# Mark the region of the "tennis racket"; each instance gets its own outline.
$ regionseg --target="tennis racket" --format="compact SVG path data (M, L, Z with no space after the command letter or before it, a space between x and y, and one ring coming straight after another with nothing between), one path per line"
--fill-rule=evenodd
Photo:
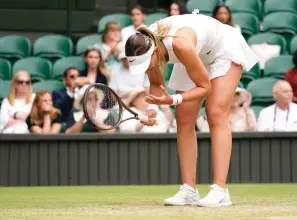
M118 126L122 123L128 120L139 120L144 121L148 120L148 116L143 115L137 113L130 109L112 89L104 84L97 83L89 86L86 90L84 94L83 101L83 110L86 118L88 122L100 130L110 130ZM129 111L132 115L132 116L123 120L122 119L123 114L124 110Z

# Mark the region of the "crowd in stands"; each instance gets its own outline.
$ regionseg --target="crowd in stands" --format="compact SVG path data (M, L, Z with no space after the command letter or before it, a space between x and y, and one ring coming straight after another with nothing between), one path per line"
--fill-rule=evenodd
M145 72L135 75L129 74L129 65L125 55L125 42L132 35L136 33L138 27L145 24L146 14L142 6L135 6L130 11L131 25L123 27L116 21L110 21L106 23L101 40L87 46L82 55L85 68L80 70L76 65L66 67L63 73L58 73L62 76L60 79L64 86L53 91L43 89L33 92L34 75L29 70L21 69L13 73L8 96L2 100L0 114L0 132L8 134L16 133L20 134L31 133L38 134L73 133L89 132L112 133L116 132L127 133L157 133L176 132L175 110L169 106L160 106L159 124L153 127L144 126L138 120L130 120L120 125L118 130L100 131L89 124L84 115L82 104L82 99L87 86L94 83L101 83L110 86L128 106L136 112L145 113L148 103L145 102L145 97L148 93L149 81ZM252 88L252 80L261 78L253 76L259 74L266 74L265 66L269 64L269 59L277 57L282 54L280 45L267 42L259 42L251 45L252 49L258 54L261 60L259 66L255 67L256 71L243 73L243 78L236 91L229 115L230 126L234 132L258 131L297 131L297 104L293 103L297 101L297 49L293 54L292 58L293 63L290 69L285 69L286 75L274 78L270 88L273 100L265 97L255 106ZM233 22L230 8L223 4L217 4L213 10L211 16L223 23L242 31L241 26ZM192 13L188 11L185 2L173 2L168 9L168 16ZM197 118L196 129L200 132L209 132L206 113L203 106ZM123 118L129 117L128 112L124 112Z

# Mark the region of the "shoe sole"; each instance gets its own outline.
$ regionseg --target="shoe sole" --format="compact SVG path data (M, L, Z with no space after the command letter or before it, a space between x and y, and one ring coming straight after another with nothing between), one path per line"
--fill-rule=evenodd
M198 203L193 203L179 204L168 203L164 203L164 206L196 206L197 204Z
M233 205L232 204L231 200L230 202L215 204L203 204L198 202L196 205L200 207L225 207Z

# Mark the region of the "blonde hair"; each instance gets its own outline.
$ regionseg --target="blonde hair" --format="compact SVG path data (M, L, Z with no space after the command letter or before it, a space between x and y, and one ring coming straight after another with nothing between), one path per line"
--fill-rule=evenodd
M15 88L14 86L19 77L24 74L25 75L31 80L29 73L26 71L19 71L14 74L12 79L10 88L8 96L8 100L10 104L10 105L14 105L15 100L16 96ZM31 102L32 94L32 85L31 82L28 86L29 88L25 98L25 103L28 104Z
M30 114L31 118L31 122L32 122L39 126L43 124L44 114L44 113L45 112L41 111L40 104L40 100L44 95L48 94L52 95L46 90L42 90L37 93L32 105L31 113ZM59 113L60 115L60 110L59 110L54 107L53 106L50 112L50 115L51 121L55 119L58 115Z
M152 31L148 27L144 26L140 26L137 30L141 34L135 34L130 37L127 41L125 46L126 56L137 56L141 55L145 53L151 48L152 44L153 42L157 48L158 47L157 53L157 57L159 65L163 67L163 65L165 61L165 56L166 52L162 46L161 48L162 41L167 37L175 37L173 36L168 35L168 33L171 27L172 26L161 21L157 21L159 22L156 22L157 28L156 32Z

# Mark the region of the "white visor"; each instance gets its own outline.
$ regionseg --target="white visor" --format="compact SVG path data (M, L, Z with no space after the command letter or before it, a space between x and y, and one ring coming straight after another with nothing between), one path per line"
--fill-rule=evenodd
M155 47L154 42L151 47L146 53L139 56L127 56L128 62L129 60L129 72L134 75L141 74L147 71L151 61L151 57L154 51Z

